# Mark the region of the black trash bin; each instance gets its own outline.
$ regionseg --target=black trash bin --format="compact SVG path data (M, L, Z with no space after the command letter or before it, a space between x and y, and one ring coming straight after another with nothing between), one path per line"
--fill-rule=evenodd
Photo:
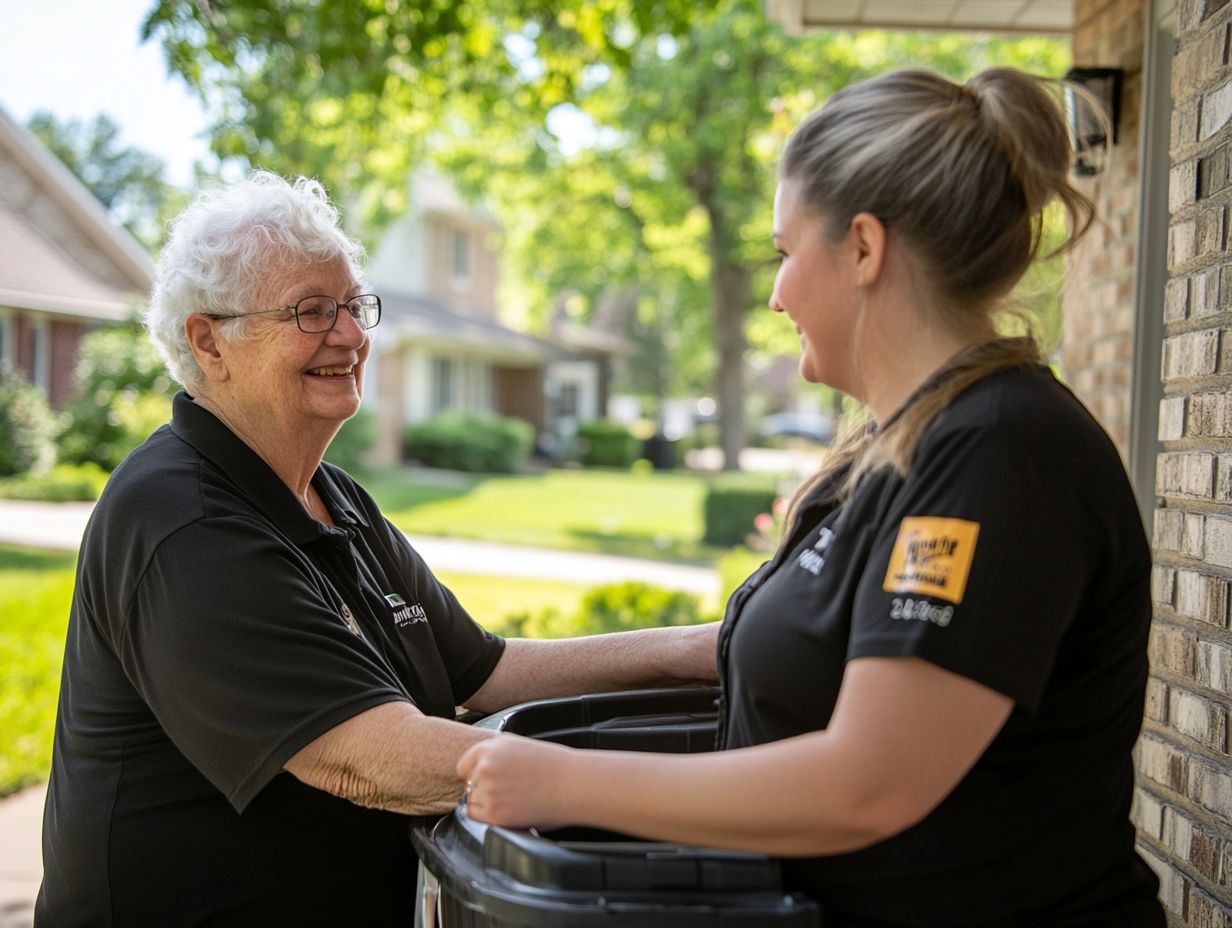
M468 818L464 807L451 814L412 826L412 840L420 859L417 925L423 928L585 928L592 925L635 928L691 928L695 926L820 928L823 923L815 902L784 890L778 862L768 856L646 841L592 829L566 829L542 834L483 825ZM478 725L582 748L690 753L713 750L716 719L716 688L604 694L528 703L484 719Z
M675 468L677 463L676 442L668 438L660 432L648 437L643 443L643 457L650 462L655 470L670 470Z

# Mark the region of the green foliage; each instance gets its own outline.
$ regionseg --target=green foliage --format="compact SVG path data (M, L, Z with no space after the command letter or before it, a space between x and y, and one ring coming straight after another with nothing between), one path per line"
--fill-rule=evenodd
M136 148L123 146L119 140L120 127L108 116L100 114L89 124L76 119L60 122L49 112L36 112L29 121L28 128L91 192L109 213L151 252L158 251L165 239L167 222L187 203L187 195L163 180L166 165L160 158Z
M139 326L130 324L95 331L86 336L80 344L74 395L65 409L65 423L58 440L61 460L78 463L93 462L111 471L157 427L170 419L170 400L174 386L155 349Z
M641 444L624 424L606 420L597 420L579 425L577 436L581 461L585 466L627 468L639 457Z
M422 155L427 137L455 118L459 100L470 100L496 122L541 120L550 108L571 99L591 68L627 65L630 36L681 32L696 9L709 7L715 0L429 0L413 3L356 3L345 0L293 0L273 5L264 0L231 0L224 4L201 5L193 0L157 0L144 25L143 36L161 39L169 64L207 99L227 101L212 130L215 153L285 173L298 172L320 177L330 189L357 195L366 218L379 224L405 207L405 180Z
M524 421L512 418L445 413L425 423L408 427L405 432L405 449L408 455L427 466L476 473L516 473L526 462L533 444L534 428Z
M544 638L573 637L644 628L695 624L705 620L697 596L632 581L593 587L583 598L575 613L567 614L552 606L538 611L528 610L505 617L505 633L521 637Z
M757 551L742 545L733 548L719 559L716 565L716 569L719 575L721 598L724 603L735 591L746 580L767 560L772 556L772 552Z
M716 477L711 481L703 505L705 527L703 539L706 544L729 546L740 544L755 531L755 521L758 515L771 512L777 495L774 481L761 474L736 475L724 474Z
M31 385L17 372L0 364L0 476L42 472L49 468L55 460L55 419L41 390Z
M55 502L78 501L92 501L98 498L108 478L108 473L92 461L81 464L57 464L48 471L5 478L0 478L0 497L4 498Z
M46 779L49 769L61 664L74 578L74 554L50 554L22 549L0 548L0 635L0 731L5 732L0 744L0 796Z
M352 473L363 469L367 456L378 440L377 424L373 412L362 407L353 417L345 422L329 446L324 456L326 460Z

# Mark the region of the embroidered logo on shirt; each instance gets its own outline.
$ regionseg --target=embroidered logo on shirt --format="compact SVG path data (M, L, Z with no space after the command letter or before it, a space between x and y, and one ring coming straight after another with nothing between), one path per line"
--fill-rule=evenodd
M810 549L807 549L800 554L797 560L798 566L817 576L820 572L825 563L825 559L821 552L825 551L835 536L831 529L822 526L819 534L819 538Z
M361 634L358 624L353 614L347 605L343 603L340 611L347 628L357 635Z
M422 605L417 603L408 605L402 597L394 592L383 597L394 610L392 614L397 627L400 628L427 621L427 615Z
M959 519L928 517L903 518L891 556L882 588L889 593L916 593L932 596L956 604L962 602L979 531L979 523Z

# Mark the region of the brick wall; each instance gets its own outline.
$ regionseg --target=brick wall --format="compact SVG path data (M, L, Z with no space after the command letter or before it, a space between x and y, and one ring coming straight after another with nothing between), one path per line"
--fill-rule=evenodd
M1229 751L1229 710L1232 706L1232 631L1229 627L1229 582L1232 578L1232 313L1232 276L1226 254L1229 189L1228 145L1232 137L1232 77L1228 65L1230 8L1225 0L1179 0L1176 19L1177 52L1173 64L1168 254L1169 276L1164 303L1163 385L1159 429L1162 450L1157 464L1156 489L1159 502L1153 529L1155 618L1150 647L1152 670L1139 763L1139 784L1135 814L1144 853L1163 881L1162 894L1174 926L1232 926L1232 758Z
M1063 347L1061 361L1063 375L1110 434L1124 458L1127 454L1130 430L1134 315L1134 288L1139 214L1138 193L1139 116L1142 67L1144 0L1075 0L1073 59L1076 66L1120 67L1126 71L1116 145L1110 150L1104 172L1077 184L1096 202L1097 222L1066 261L1066 285L1063 297Z
M50 349L49 402L54 409L62 408L71 397L74 386L74 373L78 357L78 345L87 328L79 323L63 320L52 320L50 327Z

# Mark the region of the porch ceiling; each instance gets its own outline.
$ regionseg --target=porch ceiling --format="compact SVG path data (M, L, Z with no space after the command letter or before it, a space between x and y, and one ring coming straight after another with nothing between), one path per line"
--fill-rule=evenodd
M765 0L768 16L792 33L821 29L876 29L1043 34L1069 35L1073 30L1073 0Z

